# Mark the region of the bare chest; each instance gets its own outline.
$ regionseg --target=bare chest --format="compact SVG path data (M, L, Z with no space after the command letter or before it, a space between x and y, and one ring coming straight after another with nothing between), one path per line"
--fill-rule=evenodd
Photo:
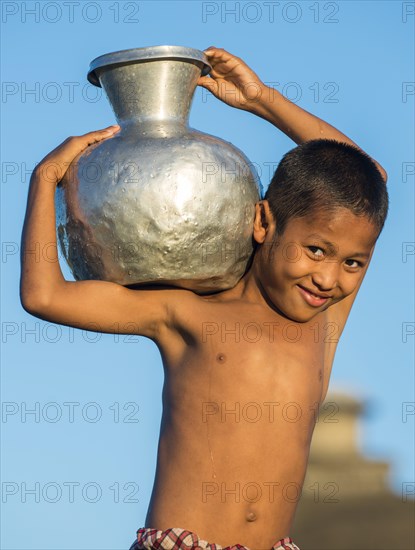
M324 316L310 323L296 323L269 316L260 318L243 314L229 315L224 313L219 320L216 310L210 316L208 311L204 311L197 322L191 324L193 345L187 346L179 361L167 368L168 379L175 397L195 392L208 402L221 403L240 403L235 407L242 407L250 403L262 403L262 410L272 415L271 407L276 407L265 403L280 403L282 407L289 403L298 403L300 407L316 407L326 391L336 344L336 328Z

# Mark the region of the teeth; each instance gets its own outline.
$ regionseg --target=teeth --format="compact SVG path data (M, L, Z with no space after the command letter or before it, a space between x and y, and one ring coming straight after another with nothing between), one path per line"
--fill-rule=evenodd
M320 296L313 293L312 292L305 289L302 290L304 290L310 295L315 298L319 299L321 300L326 298L321 296Z

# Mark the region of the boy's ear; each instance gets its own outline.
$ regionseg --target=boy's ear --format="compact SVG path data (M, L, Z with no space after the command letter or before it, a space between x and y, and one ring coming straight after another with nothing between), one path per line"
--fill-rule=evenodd
M275 230L275 223L272 214L270 210L268 201L265 199L260 201L255 204L255 215L253 227L253 234L255 241L261 244L265 241L267 234L274 230Z

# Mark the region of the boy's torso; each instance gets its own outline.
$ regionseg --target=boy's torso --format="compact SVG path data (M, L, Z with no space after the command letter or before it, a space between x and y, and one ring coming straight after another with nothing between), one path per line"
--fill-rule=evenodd
M335 324L330 321L329 310L323 312L308 323L295 323L283 318L270 308L228 299L223 295L193 298L179 309L180 336L165 336L164 344L159 345L165 370L165 382L163 390L163 412L155 483L145 526L160 529L181 527L197 533L201 538L224 546L239 543L252 548L271 548L277 539L288 535L304 479L311 438L319 405L326 393L339 332Z

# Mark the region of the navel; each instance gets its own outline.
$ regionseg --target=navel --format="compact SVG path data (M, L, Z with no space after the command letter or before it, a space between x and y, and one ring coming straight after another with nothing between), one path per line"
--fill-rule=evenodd
M219 363L225 363L226 361L226 355L223 353L218 353L216 357L216 361Z
M318 374L318 378L320 382L321 381L323 377L323 374L321 369L320 369Z
M253 512L249 512L246 517L246 518L248 522L252 522L256 520L257 518L256 514Z

